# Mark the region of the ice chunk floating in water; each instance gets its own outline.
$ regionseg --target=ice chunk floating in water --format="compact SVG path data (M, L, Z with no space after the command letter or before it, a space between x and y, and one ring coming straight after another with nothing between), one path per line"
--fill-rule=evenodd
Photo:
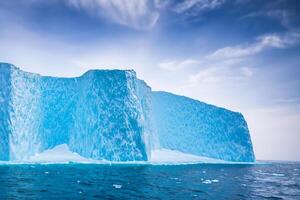
M43 76L36 74L25 72L10 64L0 63L0 161L19 161L37 158L33 156L62 144L67 145L70 152L76 153L71 155L74 160L82 158L117 162L122 161L156 161L158 157L151 158L151 152L161 152L169 158L164 158L169 162L174 152L180 152L193 161L204 156L220 160L244 162L251 162L255 160L248 128L246 122L241 114L197 101L192 99L163 92L152 92L151 88L143 81L138 79L133 70L91 70L79 77L73 78L59 78Z

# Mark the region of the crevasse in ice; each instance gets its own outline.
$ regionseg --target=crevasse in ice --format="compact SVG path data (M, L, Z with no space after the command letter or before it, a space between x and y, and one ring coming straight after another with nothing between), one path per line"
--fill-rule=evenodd
M186 153L231 161L255 161L250 137L246 122L241 114L233 112L184 97L162 92L152 92L151 88L143 81L138 79L133 70L91 70L79 77L73 78L59 78L43 76L36 74L25 72L10 64L0 62L0 160L24 160L31 156L61 144L67 144L70 150L79 154L84 157L100 160L117 161L145 161L149 159L153 150L161 148L176 150Z

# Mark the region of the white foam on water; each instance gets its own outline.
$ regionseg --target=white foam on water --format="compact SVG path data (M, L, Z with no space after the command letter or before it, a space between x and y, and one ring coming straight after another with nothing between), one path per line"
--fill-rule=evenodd
M122 187L122 185L117 184L113 184L113 187L117 189L121 189Z
M261 175L274 176L282 177L286 175L283 174L273 173L262 172L261 170L257 170L259 171L254 172Z

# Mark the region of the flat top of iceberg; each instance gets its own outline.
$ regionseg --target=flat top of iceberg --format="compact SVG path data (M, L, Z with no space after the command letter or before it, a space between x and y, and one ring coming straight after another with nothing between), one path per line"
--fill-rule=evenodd
M112 69L97 69L99 68L90 69L78 76L65 77L55 76L42 75L38 73L36 73L25 71L14 65L10 63L8 63L0 62L0 69L1 67L8 68L12 68L12 69L21 71L25 73L39 76L49 78L62 78L66 79L70 78L70 79L74 78L78 78L91 73L104 72L121 72L130 73L136 76L136 72L132 69L128 68L129 69L116 69L118 68Z

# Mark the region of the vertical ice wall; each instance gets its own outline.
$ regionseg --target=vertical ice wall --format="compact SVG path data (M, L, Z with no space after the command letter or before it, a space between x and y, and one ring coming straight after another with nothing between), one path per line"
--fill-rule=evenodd
M76 103L78 98L79 84L77 78L60 78L46 77L40 76L41 81L40 85L41 91L40 104L41 114L39 115L40 121L39 135L41 139L40 141L41 143L40 151L55 147L56 145L63 144L68 144L72 128L74 124L74 112L76 107Z
M0 127L0 160L23 160L31 156L44 150L52 148L57 145L65 143L69 145L70 149L86 157L95 159L117 161L147 160L147 156L145 144L143 138L142 107L138 98L138 80L134 71L128 70L92 70L77 78L64 78L44 77L36 74L28 73L22 71L10 64L1 64L0 84L0 112L1 116Z
M74 117L77 120L71 130L70 141L70 149L86 157L97 159L102 158L107 160L120 161L147 160L144 141L142 139L143 132L141 120L141 112L136 94L137 90L137 80L134 71L110 70L92 71L88 72L79 79L81 86L79 90Z
M137 83L137 93L139 101L141 107L140 109L142 112L141 118L143 126L143 139L145 142L148 157L152 156L151 155L151 150L157 148L158 143L155 136L153 127L152 110L152 101L151 97L152 93L151 87L150 87L142 80L138 80Z
M136 161L147 160L151 154L151 150L161 148L176 150L186 153L226 160L243 162L255 160L248 128L246 122L241 114L184 97L164 92L152 92L150 87L143 81L137 79L134 70L92 70L76 78L63 78L47 77L21 71L12 65L0 63L0 160L23 160L35 154L54 147L60 144L68 144L71 150L87 158L115 161Z
M181 151L187 153L214 158L228 161L251 162L255 160L248 128L246 122L240 113L234 112L182 96L180 96L165 92L153 92L152 97L153 115L155 129L158 136L161 147L169 149Z
M41 122L41 117L42 113L41 106L41 80L39 76L35 74L28 73L18 70L17 71L15 67L11 66L10 95L9 109L10 109L9 115L11 124L11 131L9 135L10 159L13 160L20 160L26 158L30 155L32 155L39 151L41 143L41 139L39 133Z
M11 94L10 96L11 80L11 69L5 64L0 63L0 160L9 160L9 135L11 132L11 124L9 114L11 112L10 107L10 100Z

